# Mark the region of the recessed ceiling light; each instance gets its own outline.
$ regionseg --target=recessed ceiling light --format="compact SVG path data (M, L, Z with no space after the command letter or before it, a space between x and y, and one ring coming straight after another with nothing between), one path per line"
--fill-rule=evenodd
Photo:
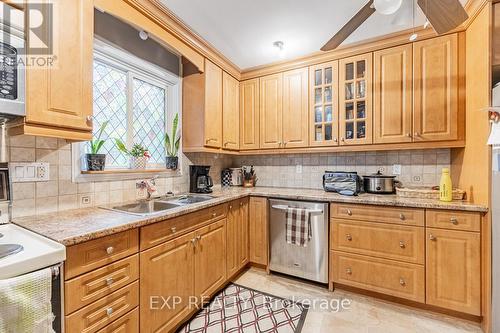
M139 37L143 40L145 41L146 40L150 37L149 36L147 32L143 30L139 31Z

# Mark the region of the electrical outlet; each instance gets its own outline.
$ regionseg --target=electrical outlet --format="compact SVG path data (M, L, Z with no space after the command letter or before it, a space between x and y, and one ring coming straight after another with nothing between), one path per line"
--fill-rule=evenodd
M421 182L422 181L420 176L413 176L413 182Z
M10 173L12 176L12 182L34 182L49 181L50 169L49 163L41 162L35 162L31 163L10 163Z
M302 174L303 170L302 165L296 165L296 174Z
M394 164L393 167L393 175L401 175L402 171L402 166L399 164Z

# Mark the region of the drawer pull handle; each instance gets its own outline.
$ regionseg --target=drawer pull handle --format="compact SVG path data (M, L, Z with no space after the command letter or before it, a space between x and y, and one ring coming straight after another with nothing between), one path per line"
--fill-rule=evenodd
M349 209L347 209L347 214L350 216L352 216L352 211Z
M110 255L114 253L114 247L112 246L110 246L106 248L106 252L109 256Z
M399 282L401 286L405 286L406 284L405 280L402 278L401 277Z
M400 213L399 217L401 221L402 219L402 221L406 220L406 218L404 214L402 213Z
M216 217L217 215L217 213L215 212L211 214L213 215L211 216Z
M454 225L458 225L458 219L456 217L452 217L451 219L450 217L450 222Z
M106 311L107 316L111 316L113 312L113 308L107 308Z
M176 227L172 227L171 230L172 233L176 233Z
M196 238L192 238L194 239L191 239L191 242L194 247L196 244L197 239Z
M399 242L399 247L403 249L407 247L406 246L404 242L402 241Z
M240 202L240 206L243 206L243 202Z
M429 240L434 241L438 239L434 236L434 235L430 234L429 236Z
M346 270L346 274L351 275L352 275L352 271L351 268L347 268Z
M352 241L352 237L351 234L346 234L346 238L348 241Z
M196 240L199 241L201 240L201 236L199 234L197 237L196 235Z
M106 283L109 287L110 286L114 283L114 279L111 277L110 277L106 279Z
M234 207L231 205L230 204L229 209L232 209Z

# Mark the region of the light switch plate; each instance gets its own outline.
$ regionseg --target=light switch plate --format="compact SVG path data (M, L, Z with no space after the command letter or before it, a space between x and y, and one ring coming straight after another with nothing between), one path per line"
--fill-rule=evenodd
M23 163L9 163L11 178L13 183L20 182L40 182L49 181L50 169L49 163L41 162Z
M296 174L302 174L303 170L302 165L296 165Z

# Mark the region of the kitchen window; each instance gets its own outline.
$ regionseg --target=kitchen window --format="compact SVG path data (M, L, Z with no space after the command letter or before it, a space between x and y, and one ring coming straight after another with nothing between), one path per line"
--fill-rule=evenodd
M108 122L101 138L106 140L99 153L106 154L106 171L125 169L129 168L130 159L116 148L115 139L120 139L129 149L134 144L140 144L147 148L151 156L148 163L148 168L157 169L165 169L165 159L166 153L164 143L165 133L175 114L179 112L179 78L163 69L103 42L97 39L94 51L93 80L93 136L97 136L103 122ZM90 150L90 143L80 144L80 157ZM86 168L85 160L80 163L82 171Z

